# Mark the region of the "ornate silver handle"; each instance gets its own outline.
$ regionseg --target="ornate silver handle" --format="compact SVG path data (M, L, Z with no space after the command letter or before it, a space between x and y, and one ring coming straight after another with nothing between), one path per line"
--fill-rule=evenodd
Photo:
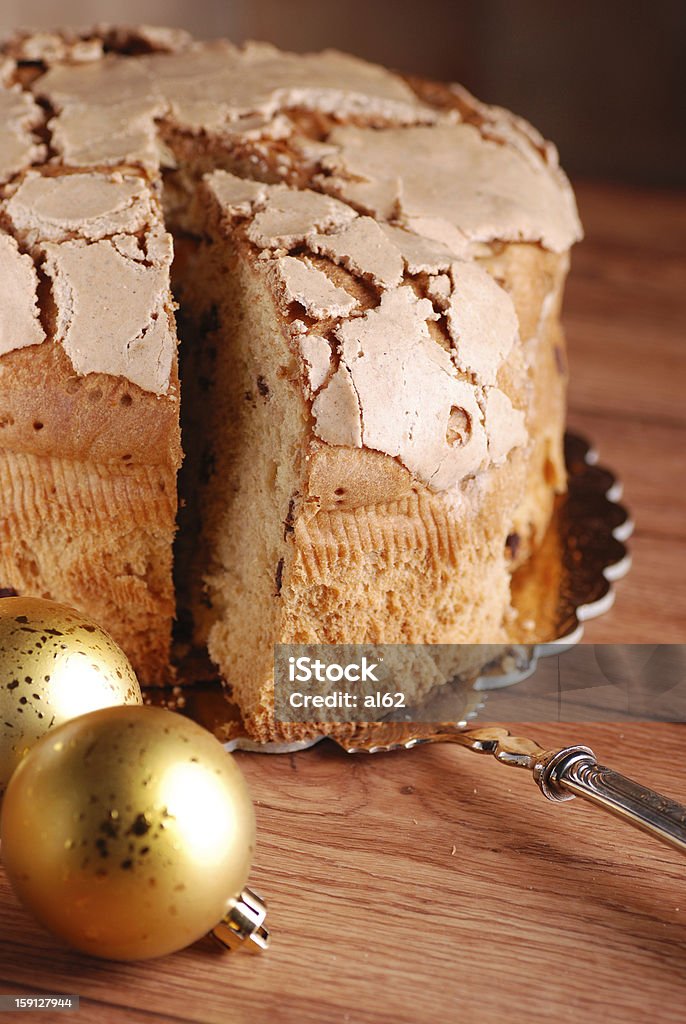
M556 751L547 751L530 739L511 735L506 728L491 727L460 732L447 729L433 737L446 741L457 742L476 752L490 754L503 764L532 771L534 779L545 796L550 800L560 802L579 796L611 812L662 841L686 854L686 807L598 763L593 751L584 745L569 746Z
M538 759L533 768L534 778L547 798L557 802L579 796L606 809L681 851L686 853L686 807L598 763L591 748L575 746L549 753Z

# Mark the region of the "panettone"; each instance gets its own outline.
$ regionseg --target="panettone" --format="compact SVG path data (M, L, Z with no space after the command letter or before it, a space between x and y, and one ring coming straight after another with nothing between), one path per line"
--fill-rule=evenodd
M18 34L4 45L0 171L4 182L0 215L0 585L76 605L106 626L129 654L144 686L175 679L169 648L175 611L191 623L194 644L205 645L256 739L299 735L307 726L280 727L273 722L272 664L274 643L500 643L510 636L510 574L538 545L565 480L562 452L566 367L559 315L570 245L581 236L573 195L551 145L518 117L478 102L461 88L416 81L334 51L296 57L264 44L196 43L179 31L103 28L88 34ZM179 479L182 506L175 544L181 422L185 460ZM181 388L176 363L179 320Z

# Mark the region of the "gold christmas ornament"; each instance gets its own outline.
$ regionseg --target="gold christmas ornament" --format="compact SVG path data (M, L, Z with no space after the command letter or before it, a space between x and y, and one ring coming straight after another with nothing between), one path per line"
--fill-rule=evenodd
M254 809L244 779L235 762L213 735L190 720L160 707L117 707L97 711L63 724L42 738L18 767L7 788L1 822L2 859L17 896L46 927L78 949L92 955L119 960L147 959L162 956L187 946L213 929L218 939L231 947L248 938L247 946L266 948L265 909L257 897L244 887L251 863L255 839Z
M140 687L127 657L107 633L76 610L50 601L37 598L8 597L0 600L0 802L12 772L25 755L47 730L77 716L100 708L124 704L143 704Z

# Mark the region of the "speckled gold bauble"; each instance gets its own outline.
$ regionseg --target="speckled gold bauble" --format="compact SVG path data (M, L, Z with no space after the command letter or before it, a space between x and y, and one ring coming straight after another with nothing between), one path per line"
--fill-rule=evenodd
M93 710L116 705L142 703L140 687L129 661L110 636L92 621L75 610L53 602L36 598L0 598L0 801L11 775L19 762L47 730L65 721Z
M97 956L125 960L159 957L188 945L216 926L246 882L254 849L255 827L253 807L245 782L233 759L213 736L197 724L165 709L150 707L119 707L97 711L66 723L43 737L17 769L6 790L1 827L3 863L18 896L43 924L78 949Z

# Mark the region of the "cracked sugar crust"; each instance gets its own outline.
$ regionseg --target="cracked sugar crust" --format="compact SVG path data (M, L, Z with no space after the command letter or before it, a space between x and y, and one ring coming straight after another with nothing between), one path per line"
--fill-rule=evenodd
M581 235L569 182L558 168L555 151L526 122L505 111L478 102L458 86L433 87L411 84L384 68L335 51L296 56L259 42L237 47L228 42L155 41L148 30L139 30L135 44L154 51L133 56L105 53L102 59L51 63L30 87L56 111L49 125L54 149L73 166L135 161L154 171L173 158L159 137L157 122L168 131L215 137L229 147L254 142L255 173L302 174L309 180L318 165L317 188L341 196L361 211L411 228L416 234L447 246L455 258L473 254L475 244L496 240L537 241L559 253ZM113 29L99 32L108 45L127 44ZM315 117L309 128L301 116L309 112ZM99 38L97 31L80 40Z
M347 204L310 190L296 191L286 186L265 186L263 205L254 216L248 228L247 235L251 242L259 248L273 249L282 248L290 249L303 242L314 232L334 230L345 226L355 219L357 213Z
M56 311L55 339L62 345L76 372L83 375L96 372L120 376L157 395L168 394L177 342L170 311L169 272L173 253L171 236L163 229L151 187L140 175L94 171L55 175L28 172L5 203L3 213L25 245L29 245L50 282Z
M313 253L327 256L334 262L341 265L353 273L370 280L372 284L382 287L394 287L399 285L403 278L404 265L402 255L375 220L368 217L359 217L342 230L330 235L311 234L307 239L308 246Z
M74 166L134 160L154 169L167 159L157 134L156 120L179 132L212 134L238 144L251 138L268 147L263 158L269 162L269 140L286 139L291 145L290 158L271 153L280 173L289 174L289 162L318 162L322 173L317 185L386 220L396 217L419 234L448 244L454 255L464 255L475 242L495 239L538 241L559 252L581 235L570 187L557 166L554 151L527 123L497 108L480 104L458 87L444 87L454 98L453 106L434 107L399 76L377 66L334 51L297 56L257 42L238 48L223 40L208 44L189 44L174 52L125 57L107 53L100 61L55 64L32 85L36 93L50 102L57 113L50 123L54 147ZM371 128L342 123L312 140L283 114L296 109L341 121L363 119ZM479 124L460 123L463 109Z
M107 53L102 60L79 64L55 64L34 84L35 93L50 102L57 112L51 124L54 146L72 164L113 163L132 158L152 167L160 163L155 137L155 118L165 117L183 131L217 133L240 129L242 121L250 131L257 117L261 126L277 120L281 110L295 107L340 116L363 116L405 125L435 121L437 113L421 101L401 77L375 65L335 51L302 55L289 54L264 43L249 43L240 49L225 41L183 46L179 52L149 54L122 59Z
M97 372L124 377L143 389L161 395L168 391L175 349L175 338L167 307L169 266L171 261L171 244L169 240L167 260L152 266L146 266L121 254L108 239L89 243L77 240L60 243L47 242L43 246L46 257L44 268L52 283L57 310L56 334L78 374ZM107 288L102 287L103 280L109 283Z
M424 237L408 229L383 223L379 226L397 248L400 253L406 269L409 274L414 275L421 273L432 275L438 275L448 270L456 255L448 245L434 239Z
M99 60L103 55L103 41L97 30L80 33L70 30L50 31L20 30L13 33L11 37L4 42L4 50L17 61L33 63L43 63L48 65L62 61L77 63Z
M458 256L470 242L488 242L494 240L539 242L554 252L562 252L582 236L572 191L534 150L525 158L520 149L485 138L478 128L470 124L442 124L388 129L378 132L349 125L335 127L326 141L336 146L337 152L322 157L323 172L316 181L321 188L386 221L395 220L425 236L448 245Z
M301 333L298 339L300 354L303 361L308 387L311 395L315 394L322 386L328 378L332 364L331 344L324 337L311 333ZM306 325L302 324L303 332L307 331Z
M68 29L53 31L17 30L4 43L5 51L18 61L43 64L50 66L64 62L71 64L81 64L100 60L107 50L123 53L144 52L163 52L172 53L188 48L193 40L184 30L158 26L118 26L101 23L91 29L78 30Z
M221 169L204 176L205 185L218 205L222 219L227 226L237 219L249 219L247 234L250 241L258 248L267 250L282 249L289 250L304 242L312 234L344 227L357 217L357 213L348 205L332 197L310 190L296 190L285 185L273 185L241 178Z
M483 468L486 460L487 440L474 387L457 378L449 356L430 336L426 321L435 315L431 302L417 298L411 288L405 286L383 294L379 307L341 325L336 332L340 345L340 365L330 384L320 392L315 411L316 433L329 442L333 432L341 430L342 411L337 402L329 403L327 394L341 374L348 375L359 404L358 413L351 418L351 431L356 431L359 422L362 445L398 458L416 476L438 491ZM449 422L453 408L461 409L469 422L468 434L463 443L455 445L448 442Z
M46 256L45 269L53 285L61 341L78 371L120 374L159 395L167 392L172 342L162 280L170 265L153 195L134 171L103 173L102 165L132 161L157 178L161 161L173 161L169 130L223 139L228 148L250 141L264 151L251 174L286 175L288 160L302 163L300 179L313 187L296 189L213 172L207 182L228 231L236 231L253 247L288 320L300 358L304 391L316 402L317 436L331 444L360 444L394 456L434 489L447 488L527 441L523 415L500 388L500 375L519 336L512 298L475 260L492 241L532 241L559 253L581 234L570 188L557 166L554 151L524 122L446 86L451 102L426 101L428 93L386 70L334 51L297 57L264 44L195 43L186 38L156 40L141 29L135 38L112 29L89 34L24 40L15 55L26 61L31 46L49 68L29 86L54 111L48 126L54 158L71 164L71 174L29 174L10 186L4 214L21 242ZM111 282L102 317L111 328L114 344L107 349L89 293L105 279ZM99 39L108 48L128 45L138 55L96 54L90 43ZM433 396L428 403L411 405L412 384ZM134 298L118 320L113 312L129 288ZM357 330L367 347L353 356L351 337ZM396 432L388 425L400 408L406 420ZM29 95L12 86L4 94L33 103ZM386 377L393 381L390 400L382 398ZM416 378L411 383L411 359L417 358Z
M273 267L276 294L287 307L295 301L312 317L319 320L344 317L350 314L358 305L357 300L344 289L337 286L322 271L317 269L309 260L288 256L277 259Z
M157 47L173 51L124 56L107 52L101 60L53 63L30 87L56 111L49 125L54 149L74 167L134 160L153 171L173 159L159 135L157 121L173 132L204 133L238 148L252 138L255 160L280 175L303 173L309 179L318 165L317 188L343 197L359 210L413 229L415 234L447 246L455 258L472 255L476 244L493 240L537 241L556 252L562 251L581 235L572 193L556 162L555 151L528 124L499 108L482 105L458 86L442 88L450 100L426 102L429 92L380 67L335 51L303 55L282 52L267 44L250 43L240 49L225 41L202 44L186 40ZM309 138L307 124L284 115L294 111L324 118L320 137ZM287 154L278 149L279 139L286 143ZM143 33L146 48L156 49ZM460 123L464 114L476 123ZM111 45L116 35L102 35Z
M37 297L38 277L34 263L30 256L20 253L16 239L6 234L0 233L0 356L16 349L39 344L45 340L45 333L40 322Z
M320 194L276 185L246 183L221 170L206 177L207 194L219 207L219 221L228 234L238 231L257 251L256 265L263 269L282 308L301 359L305 393L313 397L314 436L328 444L371 449L396 458L431 490L447 490L528 441L524 415L498 387L498 374L519 337L517 317L511 297L477 262L458 261L443 244L415 237L410 231L379 224L339 202L324 234L321 219L330 212ZM419 296L417 282L402 272L406 265L449 272L427 274L426 297ZM364 308L360 310L352 282L372 280L377 290ZM352 277L339 281L334 273L339 262ZM326 324L309 330L301 315ZM440 319L445 320L445 335L432 329ZM327 329L334 345L320 335ZM307 253L322 261L316 267ZM497 391L502 400L488 398ZM283 254L290 247L297 255Z
M121 58L113 54L106 54L102 60L80 65L57 63L33 83L34 94L50 103L55 113L48 123L53 147L65 163L75 167L135 163L154 171L160 167L161 151L155 119L163 116L168 107L155 88L142 58Z
M225 171L217 171L206 178L220 207L230 218L234 216L249 217L255 208L264 204L271 187L264 183L238 177Z
M438 288L438 300L441 305L447 300L447 324L453 344L453 359L459 370L471 374L481 384L496 385L499 368L504 363L519 335L519 326L512 299L479 264L462 261L452 263L450 280L442 275L434 279ZM446 295L451 280L452 286Z
M139 176L114 173L109 175L95 172L52 176L44 176L34 171L24 177L5 205L5 212L16 231L32 245L38 240L60 240L72 233L93 241L115 234L139 232L152 222L155 217L149 185Z
M38 142L32 130L43 124L44 117L43 112L31 96L16 85L0 89L0 183L8 181L11 177L32 163L43 159L46 151L44 145Z
M239 49L224 41L197 47L178 58L151 57L146 62L150 74L178 122L191 130L214 130L242 117L257 113L268 119L282 109L295 107L339 114L372 113L406 123L435 119L435 112L421 102L401 78L382 68L346 54L331 50L320 53L299 55L281 51L267 43L251 42Z
M107 107L105 116L102 107L81 104L68 107L49 122L53 146L59 153L66 164L76 167L87 167L99 165L136 164L155 172L163 161L163 152L155 126L155 118L162 115L165 108L157 99L134 99Z
M315 420L315 433L329 444L359 448L363 447L362 417L359 396L350 370L345 361L341 363L327 385L316 397L311 409Z

